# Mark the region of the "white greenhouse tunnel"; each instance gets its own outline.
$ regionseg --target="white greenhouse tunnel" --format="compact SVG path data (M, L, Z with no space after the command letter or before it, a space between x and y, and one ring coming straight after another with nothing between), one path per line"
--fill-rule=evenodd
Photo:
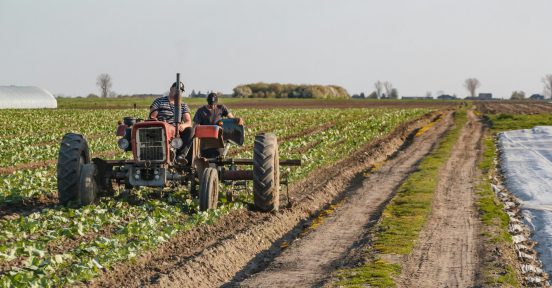
M57 102L54 96L48 91L38 87L32 86L0 86L0 109L14 109L37 108L57 108Z
M503 132L499 136L499 146L501 150L501 169L505 179L505 183L509 191L513 193L521 204L520 208L526 222L533 231L532 239L538 243L535 248L540 255L540 259L543 263L545 271L552 276L552 154L552 126L537 126L531 129L516 130Z

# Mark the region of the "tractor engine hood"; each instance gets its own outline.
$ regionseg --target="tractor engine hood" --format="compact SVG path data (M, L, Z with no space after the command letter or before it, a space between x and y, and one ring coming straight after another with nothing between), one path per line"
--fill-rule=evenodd
M132 128L131 138L132 144L132 149L134 160L138 162L167 163L170 161L170 142L175 136L175 127L168 123L160 121L146 121L144 122L136 123Z

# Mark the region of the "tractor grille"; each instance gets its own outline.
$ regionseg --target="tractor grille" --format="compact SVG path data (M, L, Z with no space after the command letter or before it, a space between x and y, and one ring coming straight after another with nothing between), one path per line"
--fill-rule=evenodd
M147 128L141 128L137 130L137 156L138 160L143 161L149 160L152 161L165 161L166 157L165 136L164 129L161 127L149 127Z

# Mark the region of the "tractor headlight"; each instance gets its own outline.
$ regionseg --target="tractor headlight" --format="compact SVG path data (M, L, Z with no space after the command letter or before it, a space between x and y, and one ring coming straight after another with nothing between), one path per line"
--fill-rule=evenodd
M172 139L170 143L171 147L173 147L175 149L179 149L183 146L183 142L182 139L177 137L177 138Z
M118 140L118 147L123 150L126 150L129 146L130 145L129 141L125 138L122 138Z

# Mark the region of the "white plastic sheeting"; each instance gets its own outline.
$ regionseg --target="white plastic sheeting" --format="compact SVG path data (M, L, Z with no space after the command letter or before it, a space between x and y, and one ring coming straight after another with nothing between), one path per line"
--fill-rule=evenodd
M49 92L36 86L0 86L0 109L7 109L14 108L18 109L27 108L57 108L57 102L54 96Z
M538 126L532 129L519 130L504 132L499 135L499 147L502 151L501 158L501 166L507 188L519 199L522 215L534 232L532 239L539 243L535 248L540 255L541 260L547 273L552 274L552 126Z

